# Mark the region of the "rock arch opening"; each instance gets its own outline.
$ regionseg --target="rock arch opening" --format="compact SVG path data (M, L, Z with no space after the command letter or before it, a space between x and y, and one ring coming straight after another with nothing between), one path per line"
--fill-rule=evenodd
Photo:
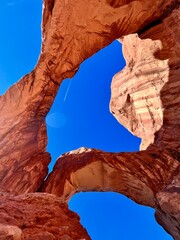
M131 196L133 200L146 205L155 207L157 220L175 239L179 239L179 209L178 200L179 172L178 153L179 146L178 104L178 66L179 62L178 58L179 42L177 42L179 5L175 0L161 1L155 1L153 5L148 1L134 1L121 7L115 7L116 1L111 2L114 8L107 5L107 1L85 0L87 1L66 1L63 6L60 1L54 1L54 8L44 9L43 28L43 43L41 55L34 70L25 76L0 97L1 121L0 176L0 187L3 194L1 201L8 200L9 191L15 202L20 198L29 198L28 192L32 192L31 197L40 204L43 197L51 198L54 192L59 192L53 199L60 197L64 202L69 195L79 191L77 181L84 186L84 181L81 177L82 172L78 170L92 162L98 162L99 170L103 171L101 182L104 191L109 190L109 179L114 173L124 181L124 185L117 183L118 187L122 187L119 192L131 197L125 190L132 188L136 195L135 197ZM135 75L134 81L142 74L142 67L138 71L134 71L138 61L134 61L132 57L132 47L139 50L139 46L144 43L145 48L137 54L144 64L144 58L152 63L151 71L144 72L146 81L148 74L151 84L155 74L162 84L166 83L160 93L154 94L141 95L146 106L146 111L140 106L140 111L143 115L148 127L148 132L144 131L145 139L143 146L144 151L133 153L108 153L97 150L83 151L81 149L65 154L58 160L55 168L51 175L43 182L48 170L50 155L46 150L47 140L45 117L50 109L60 85L63 79L73 76L82 62L96 52L106 46L115 39L123 36L123 46L125 46L125 39L129 38L130 42L128 50L130 49L128 70ZM102 107L98 108L96 114L99 118L93 122L93 113L98 105L96 100L92 109L88 102L81 106L85 98L80 98L79 92L75 91L75 98L79 99L78 109L74 109L75 122L79 123L80 116L87 116L81 124L76 128L74 133L70 130L68 137L73 140L86 136L99 146L98 148L107 150L107 145L101 148L102 139L112 143L117 143L118 151L122 151L119 146L119 141L115 141L107 131L109 123L101 113ZM131 131L144 139L140 134L144 128L138 127L135 108L129 104L135 102L131 93L125 92L122 108L118 106L117 110L124 114L126 121L128 113L133 117L129 122ZM139 38L137 34L130 34L145 29L146 25L160 18L162 23L142 32L144 39L148 38L152 42L151 46L145 41ZM149 95L160 97L163 102L163 107L158 105L149 99ZM65 90L64 103L69 101L68 93L72 84L72 80ZM96 125L98 130L90 132L90 127L82 124L89 122ZM95 92L88 84L88 92L84 92L90 100L90 94ZM102 103L106 96L100 94L105 92L100 88L98 94ZM162 40L163 51L159 50L156 40ZM72 117L61 119L63 126ZM94 75L87 71L85 75L89 75L94 80ZM62 144L73 150L63 139ZM159 114L154 117L153 112L154 108ZM37 191L43 190L43 185L46 193L37 193ZM152 84L151 89L157 88L156 84ZM136 43L132 46L132 37ZM141 54L149 52L149 56ZM148 123L151 118L152 126ZM121 89L120 84L116 92ZM138 98L137 91L133 91ZM112 109L116 116L116 109ZM46 4L52 1L45 0ZM68 234L74 233L74 231L69 231ZM162 60L157 62L155 58ZM121 101L115 101L121 105ZM101 134L101 140L97 137ZM138 180L138 188L135 180ZM136 124L131 124L134 120ZM17 199L14 194L18 194Z
M165 240L172 240L171 236L168 236L160 226L155 222L154 217L154 209L147 207L138 205L128 198L120 194L109 192L99 193L90 192L86 193L81 193L75 194L72 198L69 203L70 209L76 212L80 215L81 223L87 230L91 238L94 240L105 239L103 240L117 239L130 240L128 239L148 240L157 239L161 238Z
M106 151L112 152L135 151L139 150L140 139L134 136L126 129L118 123L109 110L109 103L111 94L110 87L113 75L119 71L126 65L122 53L122 46L118 41L114 41L111 45L103 49L81 64L80 68L76 75L71 79L65 80L62 84L47 118L48 136L48 150L51 154L53 158L50 168L51 169L57 159L61 154L78 148L83 146L93 148L97 148ZM62 123L57 124L58 118ZM67 118L64 125L64 118Z
M109 105L110 94L110 85L112 76L120 70L118 59L122 50L119 42L115 41L109 46L102 50L82 64L76 76L72 79L65 80L62 84L56 100L49 114L53 114L58 110L66 116L67 121L63 128L59 127L51 129L51 133L48 129L49 146L59 150L55 154L51 153L54 159L50 166L50 170L54 164L55 160L62 152L59 151L62 146L66 148L64 152L84 146L103 149L103 150L116 152L140 150L139 149L140 140L130 134L125 130L126 134L132 137L132 143L135 139L135 148L130 149L129 139L128 141L128 145L121 146L122 137L121 133L116 130L116 127L122 130L120 124L109 114L109 109L98 106L100 101L107 99L106 107ZM104 120L103 115L98 115L100 108L108 112L113 123L112 127L112 131L119 135L119 141L114 141L115 144L112 147L112 141L108 132L108 138L102 130L101 133L101 138L98 137L98 129L97 127L94 134L91 128L93 124L96 128L97 126L97 118L100 123L100 129L103 125L104 130L109 130L103 124ZM164 236L168 239L171 239L158 225L155 221L153 214L154 214L154 210L142 207L146 213L149 209L150 221L149 230L147 225L147 231L144 229L144 234L152 239L153 234L159 234ZM111 72L111 65L109 65L109 61L103 63L99 65L99 59L112 59L116 63L118 63ZM106 85L105 92L106 96L103 96L101 91L102 87L102 83ZM82 194L78 194L79 202L79 207L81 206L80 202L82 201ZM111 146L104 145L102 148L101 142L106 144L110 140ZM137 231L136 237L146 238L143 234L139 237L139 232ZM92 114L94 109L97 117L93 119ZM99 75L100 70L105 71L105 75ZM76 145L78 137L82 143ZM114 199L118 200L118 194L114 194ZM73 209L81 215L78 208ZM71 112L66 112L68 106L71 110ZM91 139L93 143L89 143L87 138ZM95 88L93 84L97 84L97 91ZM128 239L128 233L123 239ZM111 125L109 118L107 124ZM94 196L99 195L99 193L94 193ZM95 94L97 94L97 100L95 100ZM155 228L158 228L153 232L151 230ZM123 144L126 140L123 137ZM128 222L129 215L125 222ZM88 127L85 123L89 123L89 127ZM54 141L55 137L59 141ZM141 226L139 226L140 231L142 231ZM91 100L96 102L92 104ZM91 66L88 67L89 61ZM121 67L123 69L124 62ZM119 202L119 206L121 206L121 202ZM141 205L137 207L141 209ZM127 228L130 226L127 223ZM73 126L69 127L71 123ZM106 194L112 194L111 192ZM72 201L70 201L70 207ZM95 239L92 235L93 240ZM107 77L109 73L109 78ZM107 88L109 93L107 93ZM104 138L102 137L104 133ZM56 144L56 147L53 145ZM71 105L73 101L73 105ZM87 229L89 231L88 226ZM125 227L126 231L128 231Z

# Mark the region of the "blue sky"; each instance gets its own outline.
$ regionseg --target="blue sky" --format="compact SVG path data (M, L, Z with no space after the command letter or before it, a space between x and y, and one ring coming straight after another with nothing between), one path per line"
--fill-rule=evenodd
M119 124L109 111L110 87L112 76L125 66L124 60L122 56L121 46L119 42L115 41L111 45L84 62L76 75L73 79L64 81L58 94L51 110L47 117L48 135L49 139L48 150L51 154L53 159L50 170L59 155L70 150L78 148L82 146L97 148L107 151L119 152L122 151L135 151L139 149L140 139L133 136L123 127ZM85 226L93 240L108 240L117 239L128 240L132 239L137 240L168 240L172 239L156 222L154 218L154 210L149 208L138 205L122 195L114 193L81 193L74 196L70 202L70 208L80 214L82 224ZM0 27L1 31L0 44L0 94L3 94L7 89L24 75L31 71L36 63L40 52L41 40L41 26L42 0L0 0Z

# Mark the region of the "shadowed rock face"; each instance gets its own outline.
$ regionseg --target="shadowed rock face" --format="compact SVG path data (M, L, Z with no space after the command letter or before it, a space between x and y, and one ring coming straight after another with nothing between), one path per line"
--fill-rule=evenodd
M5 193L1 194L0 199L1 206L0 217L0 239L90 239L85 230L80 226L76 215L72 215L63 202L67 201L73 194L79 191L115 191L126 195L138 203L156 208L156 219L176 240L180 239L180 223L179 190L180 186L179 173L179 163L180 159L179 148L180 131L179 122L179 85L178 80L180 59L179 6L179 0L159 0L153 1L109 0L60 1L54 0L44 0L42 51L37 65L34 70L9 89L0 99L0 160L0 191ZM53 102L62 80L74 75L83 61L110 43L116 38L120 38L123 43L123 51L126 62L126 68L114 77L111 86L112 94L110 106L111 111L116 118L120 122L134 134L142 138L141 152L133 153L106 153L102 151L82 148L64 155L57 162L53 171L44 182L51 156L46 152L47 138L46 128L44 120ZM48 194L34 193L38 190L55 194L57 197ZM58 219L56 223L52 221L58 211ZM38 228L36 217L43 213L39 219ZM50 219L44 228L46 216ZM47 210L47 204L50 204L50 210ZM13 217L10 209L12 208L14 212ZM62 231L63 226L69 227ZM38 210L32 213L32 209ZM19 211L23 208L24 212Z

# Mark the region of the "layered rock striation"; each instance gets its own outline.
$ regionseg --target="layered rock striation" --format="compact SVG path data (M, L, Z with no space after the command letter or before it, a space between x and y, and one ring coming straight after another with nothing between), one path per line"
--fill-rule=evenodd
M140 32L139 37L137 34L125 36L123 39L123 53L126 60L126 67L120 72L115 75L112 81L111 90L112 95L111 96L110 108L112 113L121 124L122 124L134 134L142 139L141 149L151 148L149 147L152 145L165 148L170 148L179 150L180 146L180 133L179 129L180 119L179 93L180 89L178 78L180 74L180 40L179 36L180 14L179 9L174 9L166 18L148 29Z
M78 217L68 210L65 202L75 193L81 191L114 191L124 194L140 204L156 208L156 219L176 240L180 239L180 217L179 196L180 181L179 177L180 157L179 149L180 129L179 89L180 39L179 23L180 19L179 0L169 0L143 1L121 0L117 1L107 0L98 1L94 0L69 1L44 0L42 51L35 69L8 90L0 99L1 126L0 131L0 191L3 192L0 197L0 239L90 239L86 231L80 226ZM117 120L126 127L134 134L142 138L141 151L136 153L107 153L92 149L81 149L62 156L57 162L52 173L44 180L47 175L50 158L50 154L46 152L47 138L45 119L63 79L74 75L83 61L117 38L123 42L123 53L126 60L126 67L112 79L110 110ZM38 191L43 191L48 193L34 193ZM47 205L51 206L47 210Z

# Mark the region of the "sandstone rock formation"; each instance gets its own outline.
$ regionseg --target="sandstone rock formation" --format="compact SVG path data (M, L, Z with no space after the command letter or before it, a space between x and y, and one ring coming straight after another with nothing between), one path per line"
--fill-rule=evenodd
M56 163L54 169L45 182L42 187L42 191L55 194L61 198L63 202L68 201L73 194L83 191L111 191L118 192L129 197L138 203L149 206L154 207L156 206L155 194L160 191L163 187L167 185L179 171L179 165L178 161L175 161L173 153L170 151L157 150L156 152L148 151L144 151L133 153L109 153L98 150L81 148L61 156Z
M46 175L50 157L45 151L47 139L44 119L50 108L60 85L63 79L74 75L82 61L110 43L115 39L119 37L133 32L137 32L151 22L163 16L168 11L170 6L174 7L176 1L172 0L167 1L157 0L152 6L151 1L126 1L119 1L119 8L114 2L90 0L80 1L62 1L46 0L44 3L43 28L43 37L42 52L37 65L33 71L24 77L15 85L9 89L5 95L1 96L0 100L1 118L1 143L0 154L1 158L0 167L0 175L1 185L13 192L22 193L36 191Z
M42 239L46 240L52 240L56 239L67 240L74 239L89 240L90 238L87 233L85 229L80 225L78 215L69 210L67 204L63 203L60 199L53 195L44 193L39 193L27 194L16 196L6 193L0 193L0 240L10 239L19 240L23 239L32 240L38 240Z
M157 208L156 217L158 221L176 240L180 238L179 194L178 190L180 186L179 174L179 142L180 136L179 117L179 86L178 79L180 58L179 7L179 0L159 0L153 1L111 0L82 0L68 1L44 0L42 51L37 65L34 70L9 89L0 99L1 126L0 133L0 189L3 193L0 199L2 205L0 213L7 212L0 222L0 239L7 239L10 234L12 239L90 239L84 230L80 226L77 219L72 219L66 205L61 204L70 198L76 191L88 191L92 190L103 191L113 190L125 194L136 202ZM75 74L81 62L120 36L123 43L123 50L127 65L125 69L114 77L112 84L111 113L133 133L142 138L142 152L113 154L94 150L80 150L63 156L57 163L52 174L44 181L47 174L50 155L46 151L47 138L45 122L44 120L53 102L62 80ZM46 217L41 219L38 229L33 225L36 213L27 218L28 226L25 231L23 227L25 219L20 222L14 220L8 208L13 208L17 219L23 218L22 214L19 209L23 206L26 213L32 213L31 209L43 202L42 211L46 210L46 203L52 202L52 211L44 214L53 215L54 204L59 206L58 211L62 218L70 221L66 226L79 229L77 235L70 235L69 230L63 235L56 230L52 232L48 226L52 225L52 229L61 226L50 221L47 228L43 228L42 223ZM54 196L34 193L39 190L55 194L61 198ZM93 173L96 177L96 181L87 181L87 175L91 178ZM25 201L30 198L30 204Z
M141 149L145 149L153 144L159 147L178 149L180 148L180 133L179 128L180 118L179 95L180 87L178 79L180 72L179 66L180 64L180 37L179 33L180 19L180 14L178 9L176 9L163 20L145 31L140 33L140 38L137 34L125 36L123 40L123 51L126 62L126 67L113 78L111 88L112 92L110 107L113 114L117 119L121 123L126 127L134 134L142 138L142 142Z

